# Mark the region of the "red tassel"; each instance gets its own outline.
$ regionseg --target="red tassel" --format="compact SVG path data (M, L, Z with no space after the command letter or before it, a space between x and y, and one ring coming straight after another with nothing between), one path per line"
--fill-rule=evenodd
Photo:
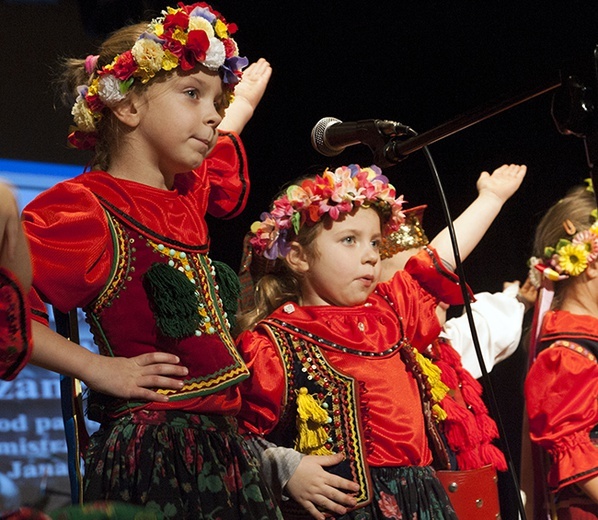
M442 406L445 410L448 417L442 424L445 437L450 448L456 452L472 448L482 441L479 434L474 416L466 409L456 403L454 399L447 397L442 402Z
M449 388L454 389L459 386L459 379L457 374L454 368L445 361L440 360L435 363L442 372L441 377L442 382L448 386Z
M476 415L476 420L478 428L482 435L485 440L490 441L494 439L498 438L499 435L497 426L495 422L489 415L484 414Z
M484 464L481 458L476 450L470 450L465 452L456 454L456 457L459 469L464 470L476 469L481 468Z
M485 444L480 447L480 455L482 460L484 464L491 464L499 471L507 471L507 466L506 461L504 455L497 447L492 444Z
M487 409L479 393L475 391L476 390L467 384L463 384L461 388L461 392L464 399L467 404L472 407L475 413L487 413Z
M446 342L439 342L438 349L440 354L440 358L455 367L462 367L461 357L458 352L454 349L450 343Z

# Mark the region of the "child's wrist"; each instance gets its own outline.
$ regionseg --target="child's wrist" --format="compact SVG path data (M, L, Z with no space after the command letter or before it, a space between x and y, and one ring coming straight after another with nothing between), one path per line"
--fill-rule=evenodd
M500 207L506 202L507 198L504 198L495 192L489 189L483 189L479 191L478 198L483 199L485 203L491 203L495 204Z

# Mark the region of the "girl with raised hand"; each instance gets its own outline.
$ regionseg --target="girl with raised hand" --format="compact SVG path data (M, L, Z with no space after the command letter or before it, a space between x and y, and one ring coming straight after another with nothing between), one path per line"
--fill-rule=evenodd
M269 78L270 64L261 60L254 68L253 89L240 89L243 109L235 114L235 104L230 105L226 133L218 129L248 60L240 56L232 36L237 27L205 3L177 4L152 21L122 28L102 44L99 55L65 62L65 92L76 96L72 110L76 126L68 139L74 147L93 149L92 170L50 188L25 207L24 220L34 262L34 364L83 380L93 391L89 414L102 425L92 437L85 459L84 500L122 501L154 508L168 518L277 518L280 514L262 481L256 463L239 434L234 416L241 406L238 385L249 373L231 338L229 321L219 289L227 277L211 262L205 213L222 218L235 217L245 206L249 185L245 151L237 134L251 115ZM85 310L100 356L66 340L48 329L43 301L64 312L80 306Z
M245 331L238 337L238 346L253 376L242 384L243 404L239 419L251 442L263 450L262 459L276 491L293 499L281 501L285 518L322 517L328 512L343 518L418 518L424 520L457 518L454 511L431 466L434 459L445 460L447 456L436 427L445 412L437 405L445 391L434 368L420 353L441 330L434 311L439 301L421 287L415 277L425 277L427 285L440 284L444 297L456 304L462 297L454 274L444 268L432 249L425 248L388 282L381 282L380 243L384 234L396 229L402 220L402 200L376 167L367 168L351 165L297 181L275 200L271 210L252 226L250 269L258 279L255 291L255 306L240 316L238 324Z

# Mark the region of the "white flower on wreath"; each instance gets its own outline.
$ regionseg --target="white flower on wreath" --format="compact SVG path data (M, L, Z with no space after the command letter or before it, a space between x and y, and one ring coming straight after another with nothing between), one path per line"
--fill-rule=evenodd
M208 69L212 70L216 70L223 65L226 57L226 51L223 43L217 38L214 37L209 40L210 44L206 54L206 57L203 63Z
M114 76L110 74L100 77L98 84L98 96L107 107L113 107L121 101L125 99L125 95L122 94L120 88L120 81Z

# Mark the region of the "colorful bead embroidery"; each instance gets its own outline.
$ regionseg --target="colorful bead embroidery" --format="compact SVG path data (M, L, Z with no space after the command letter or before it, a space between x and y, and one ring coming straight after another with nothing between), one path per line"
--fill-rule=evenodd
M178 270L185 275L190 282L199 288L194 292L197 299L197 311L201 319L200 326L195 332L196 337L205 334L213 334L217 332L216 324L212 320L210 310L215 311L215 305L203 296L208 292L209 287L213 287L218 291L218 286L216 283L216 273L209 258L205 257L207 266L212 279L209 284L204 270L199 270L192 264L193 256L186 253L153 241L147 238L147 243L158 253L164 257L168 258L168 265ZM226 325L230 330L230 323L227 316L222 307L222 303L217 293L214 293L219 309L225 320Z

